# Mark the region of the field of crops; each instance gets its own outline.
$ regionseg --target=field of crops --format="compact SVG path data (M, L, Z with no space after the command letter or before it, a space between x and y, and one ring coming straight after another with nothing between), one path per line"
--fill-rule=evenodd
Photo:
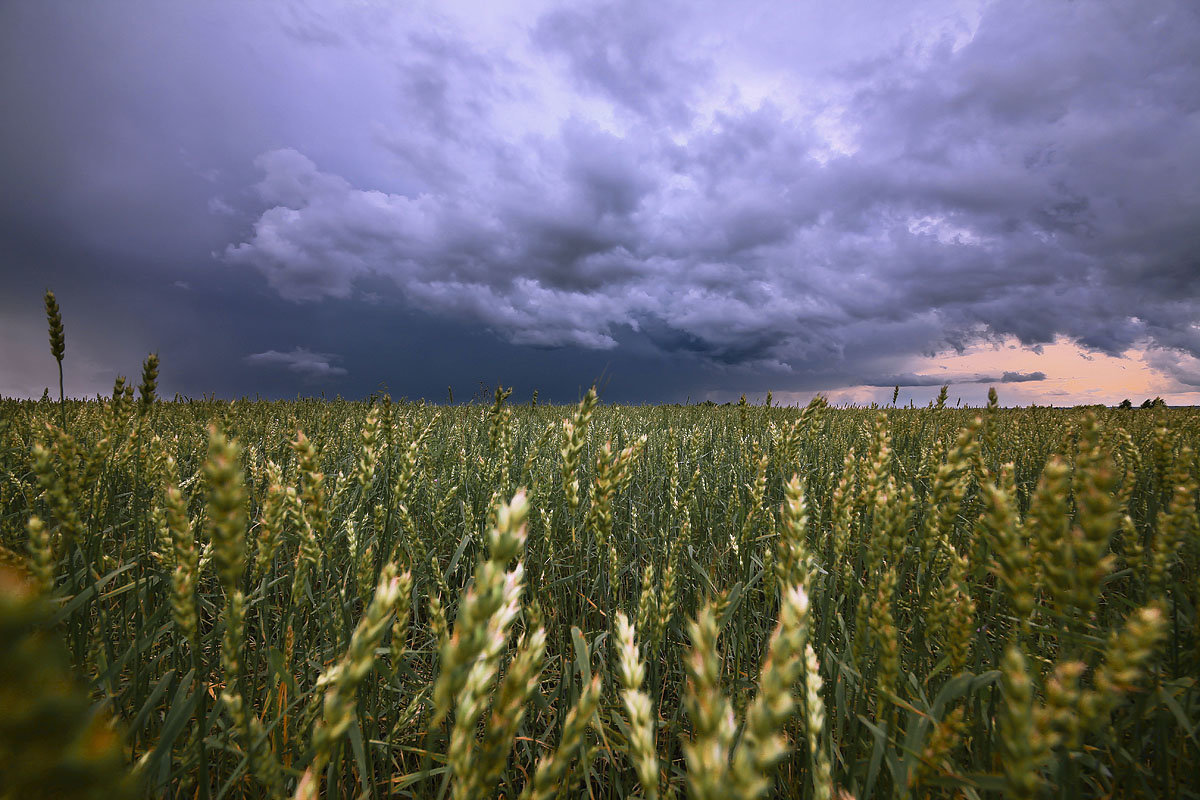
M160 402L150 362L140 396L119 381L110 401L0 402L0 608L0 796L34 798L57 786L65 796L280 797L847 797L1197 797L1200 707L1200 530L1197 523L1200 412L1189 410L866 408L727 406L605 407L590 393L577 407L518 405L498 390L494 404L438 407L390 402Z

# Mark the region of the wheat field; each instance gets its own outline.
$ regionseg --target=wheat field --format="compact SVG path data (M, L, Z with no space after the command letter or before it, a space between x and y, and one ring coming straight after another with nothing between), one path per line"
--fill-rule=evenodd
M371 401L205 402L156 398L157 358L148 358L139 392L119 379L109 400L0 401L0 781L0 796L553 798L1197 797L1200 648L1199 411L1063 409L928 408L737 405L605 406L590 391L577 406L517 405L499 388L492 403L449 406Z

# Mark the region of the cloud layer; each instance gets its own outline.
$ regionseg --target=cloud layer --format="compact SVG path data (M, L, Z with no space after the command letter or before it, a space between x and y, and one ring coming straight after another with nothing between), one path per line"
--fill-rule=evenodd
M1170 391L1195 391L1200 342L1200 147L1200 8L1187 0L1149 0L1140 4L1036 2L1032 0L855 1L833 4L513 0L487 5L457 0L401 8L390 3L308 0L267 5L216 0L203 6L115 0L101 12L58 0L19 0L0 8L0 98L22 124L0 133L0 177L13 189L0 203L0 273L14 298L33 268L54 286L91 285L96 309L126 302L142 350L160 349L180 317L221 319L204 360L180 347L181 367L238 362L237 382L274 372L291 380L368 391L403 367L413 395L440 391L443 372L412 370L364 320L396 319L431 364L456 363L464 375L577 368L627 376L627 398L650 376L656 398L838 388L1003 383L1033 392L1071 380L1033 354L1064 342L1159 373ZM930 369L931 355L980 354L961 369ZM498 340L489 350L446 344L447 332ZM984 352L1029 347L1022 361L985 361ZM597 375L562 375L569 390Z
M722 44L696 48L667 6L606 4L554 9L533 26L528 48L563 71L563 80L604 113L568 106L549 132L506 133L493 121L511 112L510 80L536 82L535 68L500 62L461 39L410 37L427 58L440 58L441 81L409 76L427 92L390 146L412 162L438 137L457 163L412 168L421 191L391 191L353 184L291 148L260 156L262 211L250 236L225 250L227 261L259 270L282 296L299 302L351 297L360 278L385 276L414 306L483 324L517 344L611 349L632 336L665 353L784 374L838 373L863 380L884 359L1012 334L1031 347L1063 335L1110 355L1140 343L1200 354L1200 303L1189 289L1199 274L1200 79L1193 56L1200 44L1200 17L1188 4L1160 2L1138 7L998 2L985 7L970 34L901 42L895 49L824 74L795 73L825 90L818 101L781 89L751 100L735 90L756 75L722 73ZM1000 381L1031 380L1011 372Z

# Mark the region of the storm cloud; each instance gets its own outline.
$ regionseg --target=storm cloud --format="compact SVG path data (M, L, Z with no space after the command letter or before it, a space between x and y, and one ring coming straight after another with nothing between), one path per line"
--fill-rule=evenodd
M878 387L925 387L949 385L1015 383L1024 383L1045 381L1047 377L1044 372L1038 371L1027 373L1012 371L1006 371L999 375L971 375L951 374L937 375L915 374L902 374L880 379L871 379L862 381L863 385Z
M852 3L843 12L755 2L736 13L720 4L606 2L501 5L479 16L451 5L406 12L385 4L331 2L249 7L218 3L204 12L126 2L92 32L59 3L17 3L2 13L36 31L67 30L76 46L53 54L83 66L129 37L136 43L108 79L162 67L175 86L114 90L127 128L153 124L156 136L140 160L118 133L111 106L85 113L111 141L85 144L79 163L54 167L66 191L53 197L50 166L19 162L15 149L34 146L31 132L9 134L1 166L38 199L6 214L49 229L120 184L123 195L103 223L83 222L70 234L112 254L138 241L196 267L165 282L258 282L279 315L327 313L353 327L357 309L378 308L487 333L533 361L548 350L601 354L613 372L643 372L656 362L693 376L672 391L733 391L748 384L800 391L846 386L938 386L948 377L904 371L921 356L1011 340L1031 349L1065 337L1088 351L1116 356L1138 347L1153 367L1181 387L1193 386L1200 347L1200 147L1200 9L1181 0L1128 4L1018 2ZM307 380L370 379L321 355L354 346L326 335L287 346L247 341L248 366L273 364ZM8 107L33 103L20 79L39 64L27 47L5 61ZM1035 369L953 375L957 383L1038 383L1048 374ZM136 19L194 58L179 65L129 24ZM155 237L135 225L139 209L154 206L169 230ZM67 118L42 108L34 118L70 146ZM159 161L192 176L173 189L152 176ZM201 46L213 36L221 47L206 57ZM176 220L203 208L194 226ZM190 100L176 90L205 88Z

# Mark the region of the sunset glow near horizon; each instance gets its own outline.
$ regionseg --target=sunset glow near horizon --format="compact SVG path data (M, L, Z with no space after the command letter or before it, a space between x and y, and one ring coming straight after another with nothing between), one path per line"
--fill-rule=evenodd
M949 383L951 401L980 406L994 385L1003 405L1200 403L1200 6L1183 0L1120 4L984 0L856 1L841 4L510 0L498 3L313 0L262 3L14 0L0 7L0 96L10 121L0 138L0 325L0 396L37 398L58 379L46 342L41 292L56 291L66 323L65 387L75 397L109 393L116 375L135 376L146 352L160 353L162 395L363 397L385 389L395 397L472 400L500 383L549 402L571 402L596 381L606 402L736 401L739 396L800 404L820 392L836 403L891 402L925 404Z
M1089 352L1061 336L1052 343L1035 348L1024 347L1013 338L997 344L977 343L960 353L952 352L917 358L912 365L913 373L938 384L918 387L900 385L901 403L911 399L919 406L936 396L942 384L950 385L949 403L961 400L972 407L985 404L988 388L996 388L1002 406L1052 405L1065 406L1097 404L1115 406L1127 398L1135 406L1157 397L1172 406L1200 405L1200 391L1172 378L1161 366L1155 366L1154 353L1144 348L1131 348L1118 356ZM824 393L831 402L861 404L890 402L893 390L884 387L855 386ZM1185 367L1193 371L1200 370L1200 361L1192 357ZM1039 372L1047 376L1041 380L1026 380Z

